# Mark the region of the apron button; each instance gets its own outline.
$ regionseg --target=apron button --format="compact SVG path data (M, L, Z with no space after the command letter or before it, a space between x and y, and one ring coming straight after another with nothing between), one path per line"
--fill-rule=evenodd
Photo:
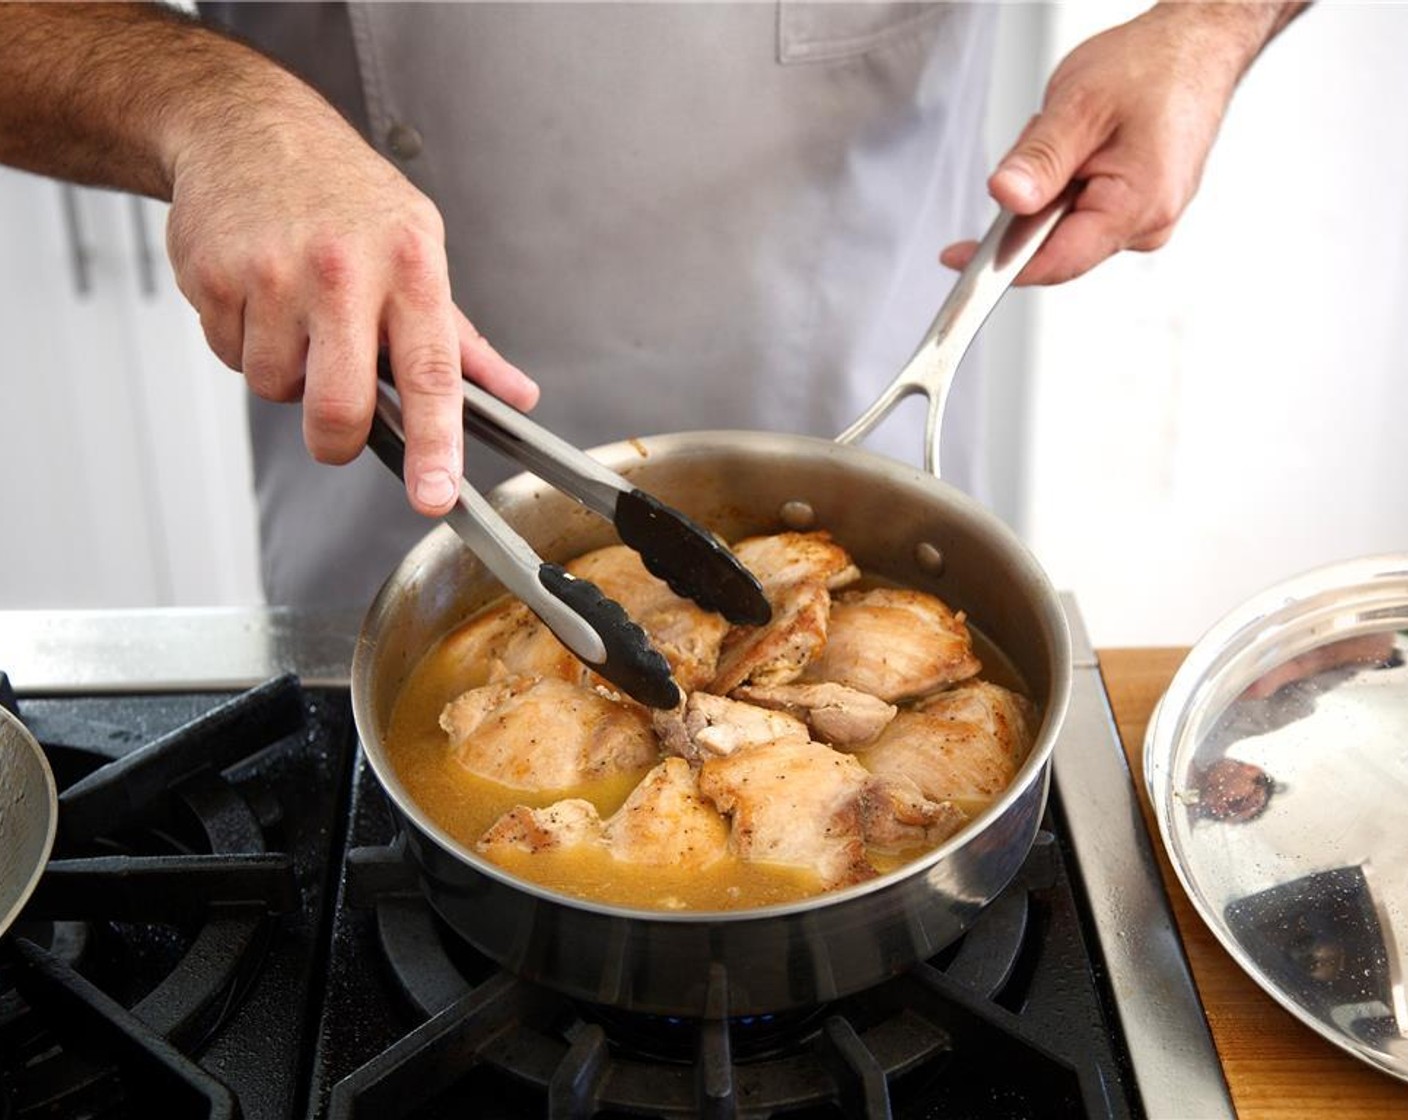
M411 159L418 155L423 147L423 140L420 133L412 126L401 123L391 125L387 133L387 143L391 154L400 159Z

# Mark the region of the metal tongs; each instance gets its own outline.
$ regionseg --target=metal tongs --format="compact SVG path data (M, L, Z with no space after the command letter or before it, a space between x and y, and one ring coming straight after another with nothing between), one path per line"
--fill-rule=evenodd
M710 532L475 385L463 381L465 432L481 440L613 523L622 542L638 553L646 569L679 594L737 624L762 625L772 614L757 578ZM573 654L636 700L653 708L673 709L681 700L668 663L624 609L588 580L574 577L559 565L545 562L465 479L460 478L458 504L443 517L486 567L542 620ZM389 359L383 354L379 362L378 400L368 445L393 472L403 477L405 440L399 397L392 386Z

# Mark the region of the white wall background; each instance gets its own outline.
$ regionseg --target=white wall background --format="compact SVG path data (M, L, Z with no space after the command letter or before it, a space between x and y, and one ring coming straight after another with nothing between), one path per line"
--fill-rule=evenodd
M1198 195L1168 246L1153 255L1128 254L1036 301L1032 341L1030 431L1017 524L1057 583L1074 589L1098 644L1191 642L1224 612L1268 584L1337 558L1408 548L1408 468L1401 443L1408 420L1408 59L1408 5L1321 3L1299 17L1253 66L1234 100ZM1049 66L1086 35L1138 12L1135 4L1086 1L1052 13Z
M1408 548L1408 474L1398 443L1408 417L1408 230L1408 6L1321 2L1272 45L1240 89L1195 202L1166 250L1124 256L1060 290L1012 293L987 326L995 507L1027 539L1058 585L1075 590L1097 645L1187 643L1249 593L1313 565L1346 556ZM141 203L153 291L144 288L141 241L131 199L103 192L76 191L77 228L66 217L64 189L49 181L0 170L0 402L5 513L0 532L0 608L242 604L259 601L240 382L205 351L197 322L175 289L162 252L162 207ZM1045 75L1075 42L1138 12L1139 4L1083 0L1080 4L1004 6L990 127L995 158L1037 105ZM76 290L74 247L85 249L89 293Z

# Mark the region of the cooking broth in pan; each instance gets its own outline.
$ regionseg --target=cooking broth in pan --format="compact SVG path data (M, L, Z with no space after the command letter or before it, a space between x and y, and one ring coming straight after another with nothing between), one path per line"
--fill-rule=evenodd
M670 661L689 703L676 713L651 713L593 679L519 603L506 597L455 629L424 655L399 695L384 739L389 760L412 799L448 836L514 875L559 893L640 909L732 910L792 901L883 874L930 850L983 810L1016 774L1036 732L1035 713L1010 662L975 629L932 597L863 578L825 534L782 534L736 545L775 605L772 627L792 626L781 643L763 629L733 628L670 594L626 549L597 550L567 565L623 604ZM835 587L796 588L795 573L826 555Z

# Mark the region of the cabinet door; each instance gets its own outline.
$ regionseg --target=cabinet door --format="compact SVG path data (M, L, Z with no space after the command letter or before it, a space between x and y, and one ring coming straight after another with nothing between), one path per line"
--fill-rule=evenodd
M242 383L208 353L195 315L178 292L164 254L164 207L119 193L78 188L0 168L0 338L6 340L0 366L0 466L7 491L4 541L0 554L0 607L90 608L241 604L259 601Z

